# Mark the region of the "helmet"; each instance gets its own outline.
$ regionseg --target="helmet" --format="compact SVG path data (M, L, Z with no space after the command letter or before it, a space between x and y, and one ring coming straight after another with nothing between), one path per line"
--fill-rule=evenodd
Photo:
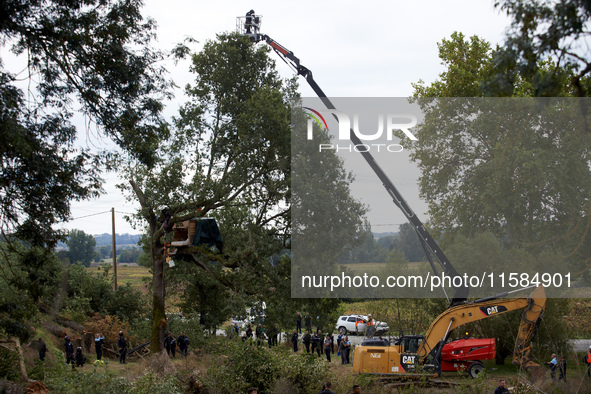
M64 339L67 341L68 340L70 340L70 338L67 334Z

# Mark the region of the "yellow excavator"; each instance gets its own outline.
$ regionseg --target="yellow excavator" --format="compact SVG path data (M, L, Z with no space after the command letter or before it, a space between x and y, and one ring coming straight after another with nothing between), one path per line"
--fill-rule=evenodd
M513 363L524 369L540 366L531 359L530 354L535 337L545 309L546 298L544 286L538 286L529 297L504 298L517 291L500 294L450 307L435 319L424 337L415 335L405 336L397 339L393 345L382 342L381 346L372 345L366 346L360 345L355 348L353 363L353 370L358 373L377 374L398 374L406 377L410 377L430 375L436 377L441 375L441 352L452 330L465 324L491 317L511 311L523 309L521 321L514 350ZM467 371L472 377L476 377L483 369L482 363L476 361L468 366Z

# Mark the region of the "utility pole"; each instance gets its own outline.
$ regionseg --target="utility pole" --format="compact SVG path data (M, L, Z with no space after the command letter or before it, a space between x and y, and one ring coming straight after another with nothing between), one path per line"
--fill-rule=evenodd
M116 251L116 243L115 222L115 209L113 206L112 211L112 256L114 276L114 283L113 287L115 292L117 289L117 272Z

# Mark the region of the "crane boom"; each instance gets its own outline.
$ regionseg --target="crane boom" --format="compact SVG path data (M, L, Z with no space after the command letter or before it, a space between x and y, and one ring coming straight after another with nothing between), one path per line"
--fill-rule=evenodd
M460 276L447 257L419 219L407 203L401 194L386 174L381 168L369 151L360 151L365 160L377 176L392 199L395 204L403 213L416 232L425 252L436 275L438 275L437 269L432 260L432 255L447 275L453 278ZM287 63L294 68L298 75L303 76L314 91L321 100L328 110L337 110L333 104L313 78L312 72L301 64L300 59L292 52L274 40L269 36L255 32L250 34L242 32L254 42L264 41ZM469 292L469 288L464 285L455 288L455 294L450 302L450 306L459 305L467 299ZM356 145L363 144L356 134L350 129L350 140ZM338 118L334 115L338 123Z

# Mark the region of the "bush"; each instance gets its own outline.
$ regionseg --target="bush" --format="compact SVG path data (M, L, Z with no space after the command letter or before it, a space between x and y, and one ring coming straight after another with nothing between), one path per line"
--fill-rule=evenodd
M152 372L148 372L133 383L131 393L138 394L181 394L184 392L181 388L179 380L173 375L168 375L164 377L160 377Z
M92 373L80 372L77 370L72 370L71 366L59 363L52 368L46 369L46 375L45 384L53 394L111 394L128 392L131 384L125 379L116 377L114 373L98 368Z
M117 377L115 372L106 371L100 366L94 368L93 372L84 372L77 370L72 370L69 365L60 364L47 370L45 383L53 394L118 394L122 393L153 394L171 394L182 393L179 382L175 376L171 375L160 377L150 372L143 375L133 383L123 378Z
M12 380L16 380L20 378L19 366L18 362L18 357L17 353L0 347L0 379Z
M251 341L244 343L240 342L228 341L223 350L228 355L226 364L211 367L202 379L208 391L214 393L224 393L245 392L250 387L257 387L259 393L273 393L277 387L291 387L297 392L312 392L317 391L319 386L326 376L328 371L328 365L321 359L307 355L300 355L294 354L285 349L277 348L269 349L265 346L257 346Z

